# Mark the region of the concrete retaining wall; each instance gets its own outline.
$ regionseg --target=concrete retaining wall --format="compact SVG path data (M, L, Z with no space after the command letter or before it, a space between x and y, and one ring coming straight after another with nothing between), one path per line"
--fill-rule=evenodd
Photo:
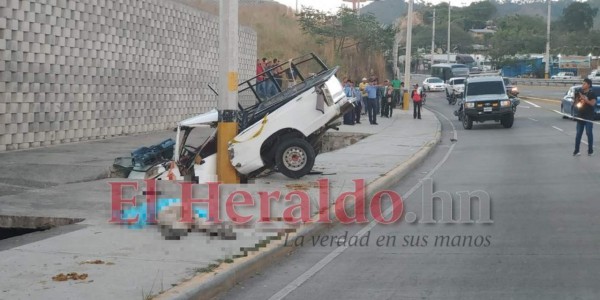
M0 151L35 147L165 129L173 126L183 118L204 112L216 106L217 98L206 85L218 86L218 18L185 5L165 0L0 0ZM249 28L240 28L240 79L254 76L257 46L256 33Z

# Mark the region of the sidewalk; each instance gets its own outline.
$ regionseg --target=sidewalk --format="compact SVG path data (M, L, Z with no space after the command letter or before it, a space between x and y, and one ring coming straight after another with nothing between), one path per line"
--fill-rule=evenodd
M155 225L139 230L109 224L110 212L110 189L108 183L116 179L86 180L104 177L114 157L127 156L132 149L158 143L174 135L171 131L151 134L59 146L41 149L0 154L0 158L9 163L8 170L0 178L0 216L31 216L83 218L83 222L0 241L0 298L5 299L144 299L148 296L163 293L160 298L183 298L200 293L206 296L215 291L228 288L235 278L273 258L275 254L282 251L282 240L272 240L278 233L269 229L236 228L237 239L233 240L214 240L193 232L179 241L163 240ZM340 127L340 132L357 132L372 134L353 145L317 156L314 170L324 172L320 175L308 175L295 182L277 173L257 179L249 189L260 190L294 190L300 187L313 197L318 193L313 182L321 178L329 178L331 190L330 202L343 191L354 190L354 179L365 179L370 192L390 187L425 158L439 140L441 126L432 113L425 109L422 120L413 120L411 112L395 110L393 119L378 118L379 125L360 124ZM85 280L58 282L51 280L54 275L72 272L89 274ZM319 223L296 228L302 235L325 229ZM235 257L232 263L225 263L214 273L204 273L216 261ZM85 261L101 260L110 264L89 264ZM221 186L224 191L236 190L236 186ZM258 246L267 246L256 252L251 250ZM169 184L160 182L159 187Z

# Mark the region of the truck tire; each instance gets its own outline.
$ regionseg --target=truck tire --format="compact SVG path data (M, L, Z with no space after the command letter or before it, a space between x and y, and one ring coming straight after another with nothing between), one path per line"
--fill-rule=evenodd
M468 116L469 115L463 113L462 120L463 128L467 130L473 129L472 128L473 124L473 122L472 118Z
M278 171L290 178L297 179L309 173L314 165L316 155L314 149L310 143L304 139L300 138L291 138L293 139L282 140L277 146L275 157L276 166Z
M514 120L514 114L509 114L509 115L505 117L501 120L501 124L506 128L511 128L513 126Z

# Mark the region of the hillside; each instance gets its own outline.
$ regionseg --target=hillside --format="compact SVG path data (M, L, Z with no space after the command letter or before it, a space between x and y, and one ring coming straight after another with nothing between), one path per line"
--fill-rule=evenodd
M371 74L381 78L388 77L385 73L385 64L383 57L377 56L366 59L358 57L351 52L346 54L342 61L335 61L333 53L333 47L328 43L319 44L316 38L303 33L297 22L293 10L276 2L261 0L240 1L239 14L239 25L247 26L254 29L258 36L258 57L277 58L284 60L312 52L320 56L330 66L340 65L341 70L338 74L340 78L346 77L357 78L367 76ZM213 0L177 0L197 8L218 16L218 2Z
M397 18L405 16L407 12L408 6L404 0L384 0L373 2L365 6L360 10L361 14L372 14L376 16L379 22L383 24L394 24Z

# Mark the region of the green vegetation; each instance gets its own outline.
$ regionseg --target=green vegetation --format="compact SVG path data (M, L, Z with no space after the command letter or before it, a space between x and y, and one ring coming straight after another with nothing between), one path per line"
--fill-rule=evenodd
M356 18L346 10L337 14L344 17L343 24L345 29L347 24L354 24L354 29L358 26L368 26L350 35L350 27L343 36L334 32L328 36L319 36L303 30L299 21L302 16L296 16L292 10L278 3L262 3L258 5L246 4L240 2L239 19L240 24L254 29L258 36L258 57L277 58L284 60L312 52L317 54L330 66L340 65L341 69L339 73L340 77L349 77L355 79L373 74L382 78L386 77L385 72L385 62L383 50L371 51L374 47L379 47L386 42L383 36L369 34L377 31L380 27L373 16L367 16L360 18ZM214 1L194 0L190 5L218 16L218 4ZM365 35L365 42L359 43L356 39L360 33ZM344 40L340 44L340 38ZM335 42L332 35L335 35Z
M405 34L406 2L399 0L384 0L374 2L364 7L359 16L347 9L340 9L337 13L331 14L305 7L301 13L295 16L291 9L277 3L263 3L259 5L240 4L240 24L250 27L258 32L258 57L287 59L311 52L318 54L330 65L341 65L340 77L357 78L372 75L382 78L389 77L393 42L396 29ZM474 44L487 48L476 52L489 55L497 68L509 62L512 55L545 52L547 5L545 1L531 0L509 1L488 0L472 3L467 7L451 7L451 52L472 53ZM600 0L581 2L564 0L552 3L551 54L576 55L600 55L600 25L598 13ZM430 53L434 8L436 12L435 36L436 52L447 53L448 3L432 4L420 2L415 4L415 21L413 29L412 52L415 58ZM218 6L216 1L195 0L195 6L217 15ZM496 33L474 36L469 29L493 28ZM400 56L404 52L401 41ZM403 24L400 28L390 24Z

